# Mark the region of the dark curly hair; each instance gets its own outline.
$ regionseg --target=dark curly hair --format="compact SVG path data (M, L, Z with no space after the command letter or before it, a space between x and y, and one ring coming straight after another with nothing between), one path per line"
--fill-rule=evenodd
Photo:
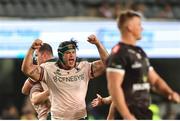
M78 49L78 45L77 44L78 42L72 38L70 41L67 41L61 42L58 48L58 55L60 60L62 60L62 58L64 54L64 52L68 50L69 49Z

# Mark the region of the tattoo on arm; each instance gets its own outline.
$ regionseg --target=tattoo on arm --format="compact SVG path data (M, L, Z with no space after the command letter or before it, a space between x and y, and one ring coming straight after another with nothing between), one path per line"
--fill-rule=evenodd
M93 77L96 77L100 75L104 72L105 67L102 61L98 60L100 61L96 61L92 63L92 70L91 70L93 74Z
M29 75L40 74L40 71L38 67L37 67L29 73L31 74Z
M94 72L93 69L94 71L93 67L94 69L94 64L92 62L91 67L91 75L94 79Z

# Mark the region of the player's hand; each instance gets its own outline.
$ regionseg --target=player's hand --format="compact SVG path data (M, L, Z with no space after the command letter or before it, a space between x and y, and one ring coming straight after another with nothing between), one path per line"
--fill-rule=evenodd
M43 41L39 39L36 39L32 44L31 48L34 49L38 49L43 45Z
M96 93L97 97L97 98L94 99L91 103L92 107L102 106L101 105L103 104L101 95L97 94Z
M175 103L180 103L180 95L178 93L174 92L172 93L168 96L168 99L171 101L177 102Z
M50 91L48 90L44 90L44 94L45 92L46 96L49 96L50 95Z
M92 44L96 44L95 45L99 44L99 41L95 35L91 35L89 36L87 41Z

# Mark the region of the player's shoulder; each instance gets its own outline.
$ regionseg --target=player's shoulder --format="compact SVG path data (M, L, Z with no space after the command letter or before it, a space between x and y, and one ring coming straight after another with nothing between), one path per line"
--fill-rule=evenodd
M43 63L39 66L44 67L51 67L56 66L56 61L49 61L44 63Z
M112 53L114 54L122 52L127 50L127 46L124 44L120 42L119 43L115 45L112 49Z
M85 60L82 61L78 62L77 65L78 68L88 68L91 64L92 63Z
M86 60L84 60L79 62L78 63L79 66L84 66L89 64L91 63Z

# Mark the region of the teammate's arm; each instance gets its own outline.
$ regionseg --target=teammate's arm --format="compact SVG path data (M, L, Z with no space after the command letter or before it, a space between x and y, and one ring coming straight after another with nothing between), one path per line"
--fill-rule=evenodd
M29 95L30 93L30 91L33 85L33 82L29 77L25 82L22 88L22 90L21 90L24 95Z
M90 35L88 38L88 42L92 43L90 44L95 44L97 48L100 55L101 60L95 61L93 62L92 69L93 73L92 71L94 77L96 77L100 75L104 72L105 68L106 59L107 59L109 55L105 48L104 47L96 37L95 35Z
M105 104L111 104L112 103L112 99L111 96L106 97L102 98L102 103Z
M177 103L180 103L180 98L179 94L172 90L165 81L165 80L162 79L153 68L151 68L148 73L148 79L151 84L152 85L154 86L156 90L168 98L168 99Z
M115 105L117 109L123 118L127 120L131 119L135 119L135 117L131 114L125 101L124 93L122 88L121 86L123 81L124 75L124 73L112 71L108 70L108 68L107 68L107 72L108 88L109 92L112 98L112 101Z
M43 72L43 68L42 68L38 65L33 64L33 54L35 50L35 49L39 49L43 43L42 42L41 40L37 39L33 42L33 43L31 47L31 49L30 47L23 61L21 69L23 73L27 75L27 76L31 78L35 81L41 80Z
M105 97L104 98L102 97L100 96L102 95L96 94L98 96L94 99L93 100L91 103L92 107L95 107L100 106L104 104L111 104L112 100L111 101L111 96Z
M44 101L48 100L49 94L50 96L49 90L46 90L42 92L34 92L32 93L31 102L36 105L37 104L44 102Z

